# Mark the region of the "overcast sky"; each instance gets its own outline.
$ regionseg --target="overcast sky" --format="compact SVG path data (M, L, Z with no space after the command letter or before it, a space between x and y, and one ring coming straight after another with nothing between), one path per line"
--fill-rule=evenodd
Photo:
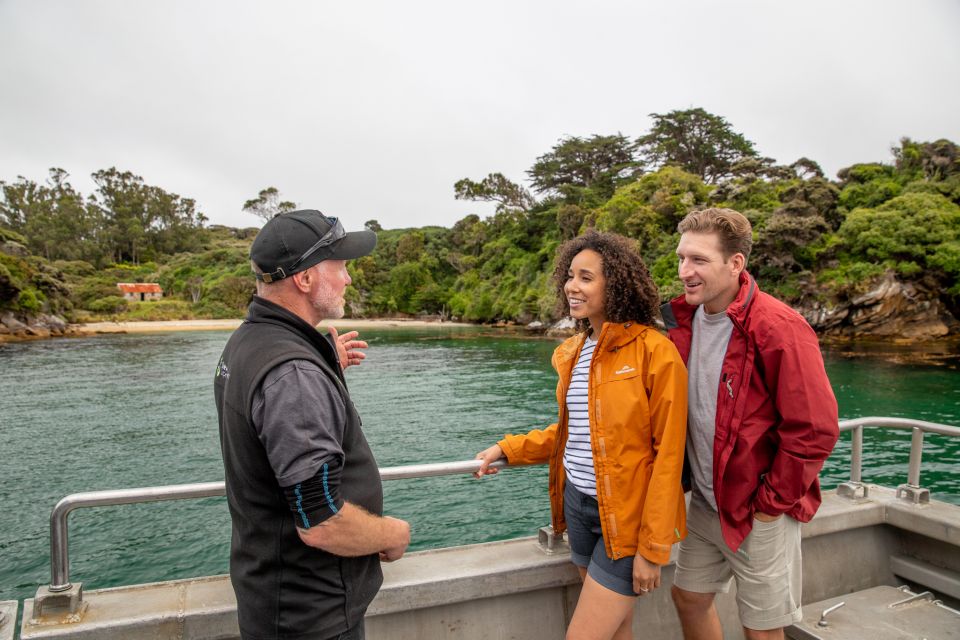
M804 155L819 162L829 175L854 162L892 160L888 149L904 135L921 141L945 137L960 143L960 2L953 0L662 1L533 2L489 0L481 2L317 2L0 0L0 180L45 180L48 167L64 167L83 194L93 193L90 172L113 166L141 175L146 182L195 200L213 224L259 226L260 220L240 210L262 188L275 185L286 199L342 217L349 229L375 218L386 228L452 224L469 213L491 214L492 205L454 200L453 183L462 177L478 179L498 170L515 181L562 137L620 133L636 138L649 130L649 114L699 106L724 117L765 155L787 164Z

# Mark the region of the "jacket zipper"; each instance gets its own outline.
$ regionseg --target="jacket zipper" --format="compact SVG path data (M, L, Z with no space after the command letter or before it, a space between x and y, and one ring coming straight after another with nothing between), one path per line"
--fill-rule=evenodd
M597 447L593 455L600 454L600 461L594 460L594 469L598 485L602 484L603 488L602 492L598 490L598 507L601 512L601 517L606 517L609 533L605 538L614 559L619 559L621 555L614 541L617 536L617 525L615 513L608 508L608 500L612 498L612 487L606 463L606 457L605 438L596 433L602 421L602 414L600 400L595 392L602 377L602 363L596 360L595 369L593 361L591 365L591 382L588 387L590 393L594 394L593 402L596 425L592 424L596 429L591 429L592 435L596 440ZM594 353L594 358L598 358L602 353L602 343L606 333L606 325L598 338ZM602 474L597 474L599 466L602 470ZM595 374L597 379L592 379Z
M567 438L568 424L568 416L569 414L565 399L572 379L572 370L576 363L576 359L571 359L567 373L567 379L563 391L564 402L560 403L561 411L559 416L557 444L553 453L554 465L557 470L558 479L560 473L563 472L563 455L565 448ZM551 519L555 530L559 522L563 517L562 500L563 502L563 486L561 485L557 493L559 497L560 509L556 509Z
M733 382L736 377L736 373L723 373L721 379L729 395L729 415L725 418L726 430L724 445L721 451L721 457L726 457L723 461L723 470L725 470L734 437L732 426L736 399L733 387ZM743 334L744 348L739 369L741 377L745 371L749 345L746 334L738 323L734 321L734 328ZM722 485L718 480L718 474L721 470L719 465L714 465L714 494L721 520L723 520L722 512L719 507L721 500L720 490Z

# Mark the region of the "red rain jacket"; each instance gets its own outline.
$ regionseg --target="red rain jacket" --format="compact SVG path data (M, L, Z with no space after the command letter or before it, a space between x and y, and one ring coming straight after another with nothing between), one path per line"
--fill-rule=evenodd
M723 363L718 391L713 473L714 489L724 540L735 551L752 529L755 511L772 515L785 514L799 521L808 522L819 508L821 497L818 474L839 436L837 403L826 374L817 338L810 326L793 308L760 291L757 282L745 271L740 276L740 290L726 311L734 326ZM692 320L697 307L686 303L682 295L661 307L665 325L684 362L688 362L692 338Z

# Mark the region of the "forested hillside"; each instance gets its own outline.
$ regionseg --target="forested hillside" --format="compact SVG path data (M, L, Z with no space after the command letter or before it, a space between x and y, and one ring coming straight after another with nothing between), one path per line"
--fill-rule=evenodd
M895 283L908 299L934 306L932 317L943 317L947 327L960 312L960 149L951 141L918 142L904 138L888 158L852 165L830 179L813 159L801 158L785 165L760 155L753 143L722 118L699 109L652 114L653 128L637 139L621 133L565 138L534 161L525 178L531 190L492 168L489 176L464 178L452 186L457 199L496 202L496 213L486 218L471 214L448 228L382 229L375 219L365 224L380 236L376 252L349 265L355 281L348 293L348 314L357 317L429 314L475 322L556 321L553 293L548 279L556 246L590 227L634 237L665 298L676 294L675 225L691 209L708 206L733 207L749 217L756 231L750 268L765 289L808 311L808 320L840 326L852 311L837 312L885 283ZM256 230L209 227L194 201L146 184L136 175L113 168L94 173L97 192L85 197L71 188L66 171L53 168L43 185L23 177L0 183L0 309L23 314L55 311L73 320L99 317L134 318L239 317L254 288L246 254ZM160 303L128 303L118 296L117 281L157 281L168 296ZM243 206L262 217L294 207L271 186Z

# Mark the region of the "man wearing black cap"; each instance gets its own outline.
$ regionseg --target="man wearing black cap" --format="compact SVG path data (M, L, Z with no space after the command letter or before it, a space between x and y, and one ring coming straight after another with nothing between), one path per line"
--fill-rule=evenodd
M258 286L246 318L227 343L216 370L215 390L226 479L226 490L233 526L230 573L237 599L240 634L245 639L363 639L363 615L382 583L380 560L394 561L403 555L411 537L408 523L382 514L382 490L377 464L362 432L360 420L347 392L342 369L349 364L358 364L363 354L346 347L366 347L365 343L326 337L314 328L321 320L343 317L345 287L351 283L345 261L369 254L377 242L372 231L346 233L339 221L310 209L277 215L262 228L249 251Z

